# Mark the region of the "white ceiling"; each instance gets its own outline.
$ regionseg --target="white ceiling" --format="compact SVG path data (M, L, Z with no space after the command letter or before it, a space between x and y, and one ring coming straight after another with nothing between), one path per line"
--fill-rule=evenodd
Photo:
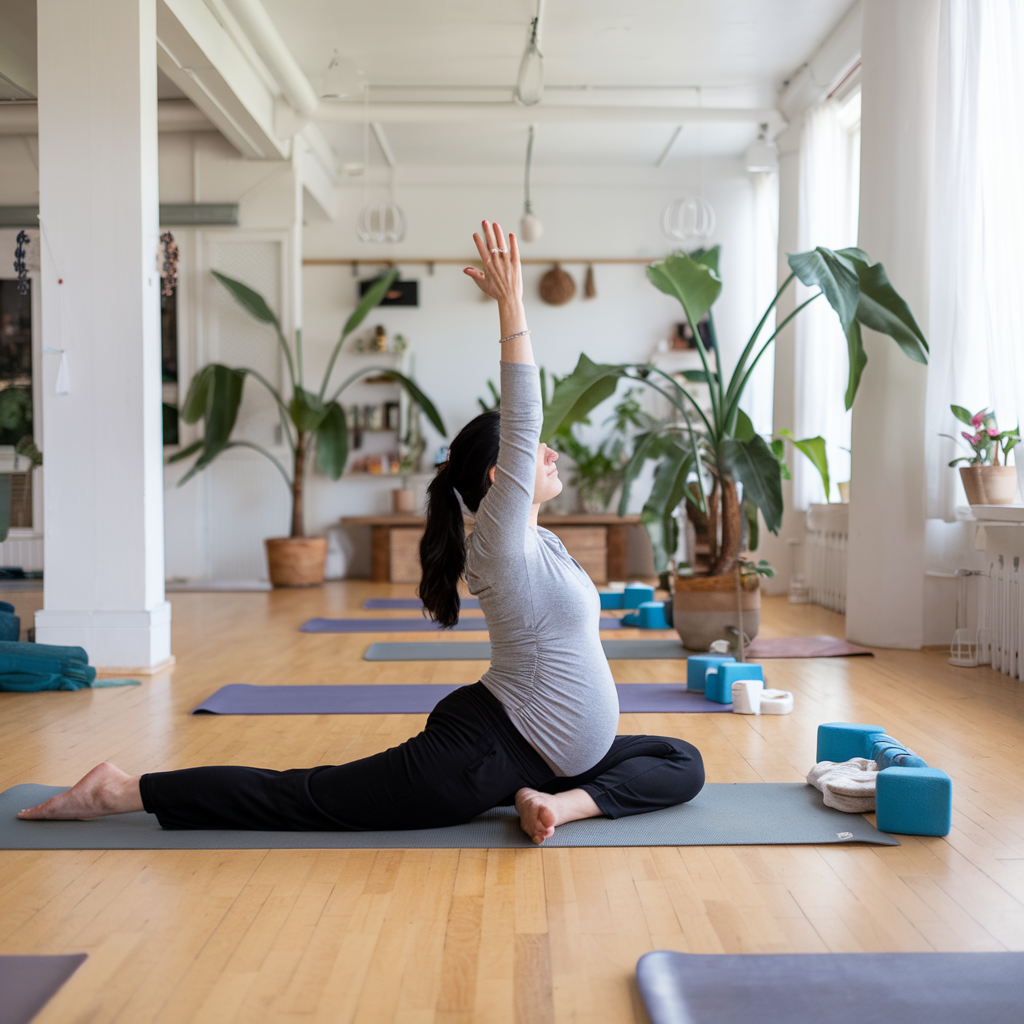
M544 102L772 107L779 87L812 53L849 8L852 0L631 0L545 0L541 39L547 90ZM262 0L273 21L304 71L319 90L335 49L371 84L371 100L466 99L510 100L535 3L531 0L381 0L373 3L331 0ZM387 138L399 165L519 165L523 161L526 126L509 124L387 124ZM535 165L654 165L675 130L669 124L540 124L535 149ZM742 154L757 133L754 124L687 124L664 165L668 167L703 155L734 156ZM325 123L321 126L343 163L362 160L362 128L352 125ZM371 164L383 159L371 135Z

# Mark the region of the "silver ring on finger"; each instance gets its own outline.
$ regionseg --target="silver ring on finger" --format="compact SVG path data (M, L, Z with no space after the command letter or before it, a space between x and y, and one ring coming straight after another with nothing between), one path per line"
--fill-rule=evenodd
M499 248L491 248L490 251L493 254L507 254L508 250Z

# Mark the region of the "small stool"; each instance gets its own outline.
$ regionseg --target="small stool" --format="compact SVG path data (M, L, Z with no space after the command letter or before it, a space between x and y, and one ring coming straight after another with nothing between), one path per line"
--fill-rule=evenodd
M732 704L732 684L737 681L747 679L764 681L763 668L759 664L732 662L723 663L708 671L705 684L705 695L706 699L723 704Z
M720 663L736 661L732 655L706 654L704 655L690 655L687 659L687 673L686 688L688 692L704 692L706 676L709 669L716 669Z
M828 761L841 762L856 758L871 758L873 746L876 739L886 734L884 728L874 725L834 722L819 725L817 732L817 745L816 762Z
M951 830L952 786L950 777L942 770L926 767L891 767L878 772L876 783L876 826L881 831L915 835L944 836Z

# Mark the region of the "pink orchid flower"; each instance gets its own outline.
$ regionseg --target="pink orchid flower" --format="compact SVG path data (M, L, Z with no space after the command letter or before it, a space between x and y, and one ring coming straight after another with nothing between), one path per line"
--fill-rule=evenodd
M987 432L990 437L998 437L999 433L998 429L992 428L987 428Z
M981 438L981 434L971 434L965 431L962 431L962 436L972 445L976 446L979 442Z
M971 425L977 428L981 426L984 420L984 413L983 411L974 415L971 419Z

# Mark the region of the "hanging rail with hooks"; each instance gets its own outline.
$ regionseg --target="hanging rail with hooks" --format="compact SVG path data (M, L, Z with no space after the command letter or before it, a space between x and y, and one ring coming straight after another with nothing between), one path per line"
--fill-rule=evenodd
M409 258L399 257L323 258L307 257L302 260L303 266L396 266L412 264L419 264L428 266L439 265L457 265L464 266L481 263L479 257L461 259L451 258ZM533 257L521 258L521 264L526 265L577 264L583 265L590 264L634 264L648 265L666 257L656 256L654 257L631 257L615 258L601 257L589 258Z

